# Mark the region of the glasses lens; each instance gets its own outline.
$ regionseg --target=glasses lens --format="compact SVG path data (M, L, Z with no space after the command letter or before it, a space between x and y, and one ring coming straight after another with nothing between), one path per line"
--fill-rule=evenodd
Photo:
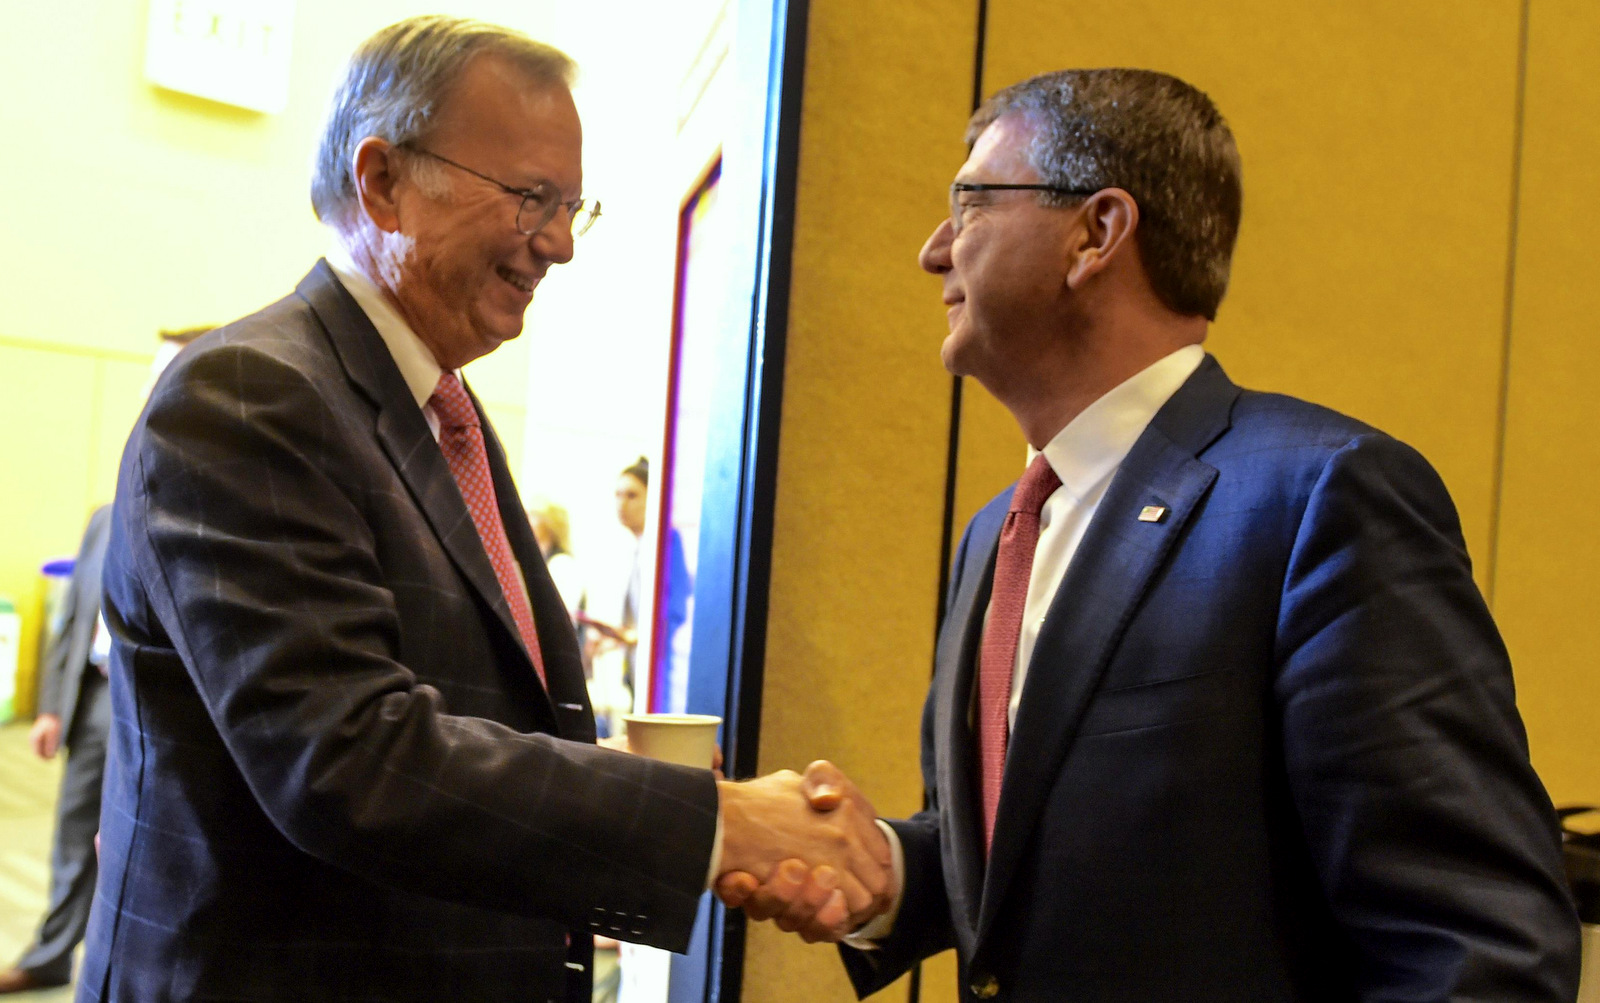
M950 218L952 234L958 234L962 227L962 208L959 198L960 192L956 186L952 185L949 191L950 209Z
M558 208L558 202L554 192L542 184L535 189L535 193L525 196L519 209L516 224L519 232L529 235L539 232L554 216Z

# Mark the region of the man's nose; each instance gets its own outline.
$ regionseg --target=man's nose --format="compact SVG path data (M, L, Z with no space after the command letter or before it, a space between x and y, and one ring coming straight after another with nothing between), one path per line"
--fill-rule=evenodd
M952 226L949 218L944 218L939 224L922 247L918 259L919 265L925 270L934 274L942 274L950 270L951 264L949 251L953 238Z
M575 238L563 219L559 217L552 220L541 229L529 237L530 248L535 256L556 264L568 263L574 255Z

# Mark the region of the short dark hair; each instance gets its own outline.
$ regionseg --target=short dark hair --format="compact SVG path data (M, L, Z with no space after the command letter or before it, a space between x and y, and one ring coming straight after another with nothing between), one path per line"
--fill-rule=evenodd
M643 486L648 487L649 481L649 459L645 456L641 455L636 461L621 471L621 475L631 476Z
M966 135L969 145L993 122L1006 115L1026 115L1037 127L1027 158L1046 184L1075 189L1122 188L1139 205L1140 219L1135 235L1143 264L1157 295L1168 309L1213 320L1227 287L1231 255L1237 235L1242 205L1241 168L1235 141L1223 117L1206 94L1174 76L1150 70L1113 68L1060 71L1037 76L995 93L972 115ZM1059 205L1072 196L1045 195Z
M313 167L311 199L319 221L342 225L348 222L358 202L350 165L357 146L370 135L400 147L423 138L447 93L476 55L491 53L504 57L528 75L533 84L570 88L577 71L574 62L559 50L512 29L473 20L436 15L409 18L378 31L356 50L334 95Z
M176 329L163 329L158 331L159 340L185 346L192 342L201 336L210 332L215 327L210 325Z

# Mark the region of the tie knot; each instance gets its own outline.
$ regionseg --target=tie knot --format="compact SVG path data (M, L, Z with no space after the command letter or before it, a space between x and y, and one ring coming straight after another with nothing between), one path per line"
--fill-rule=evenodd
M1061 482L1042 452L1032 461L1014 490L1009 509L1011 513L1025 512L1036 516L1040 513L1045 502L1054 491L1061 486Z
M469 397L459 380L453 373L445 372L441 376L429 401L442 426L453 428L474 427L479 425L478 417Z

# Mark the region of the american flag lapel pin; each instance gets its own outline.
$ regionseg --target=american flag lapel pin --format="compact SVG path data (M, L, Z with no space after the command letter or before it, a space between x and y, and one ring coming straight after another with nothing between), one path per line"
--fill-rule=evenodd
M1148 523L1158 523L1162 521L1168 511L1167 507L1159 505L1147 505L1142 508L1138 515L1138 521Z

